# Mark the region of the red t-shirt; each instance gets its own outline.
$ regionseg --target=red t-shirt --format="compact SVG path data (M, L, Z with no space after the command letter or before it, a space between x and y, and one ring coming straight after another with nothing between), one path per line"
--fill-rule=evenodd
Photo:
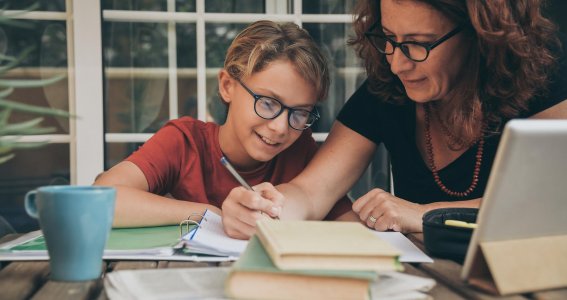
M212 123L207 123L188 117L183 117L169 122L155 134L142 146L125 160L135 164L141 169L147 180L150 192L161 195L170 194L176 199L201 203L210 204L220 208L224 200L233 188L239 186L238 182L220 162L222 155L219 143L219 125ZM288 182L300 173L312 158L317 150L317 146L309 130L302 133L296 142L268 162L256 169L248 172L240 172L241 176L252 186L264 182L269 182L275 185ZM352 205L348 197L343 197L333 208L326 219L333 219L349 211Z

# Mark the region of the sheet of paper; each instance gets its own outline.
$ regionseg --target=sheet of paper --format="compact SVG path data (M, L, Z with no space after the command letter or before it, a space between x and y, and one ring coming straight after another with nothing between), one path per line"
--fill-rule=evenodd
M431 299L431 296L424 293L433 288L436 283L433 279L397 272L381 272L377 281L376 281L371 284L370 291L372 299L387 299L396 300L411 299L415 300L420 299Z
M248 241L235 239L228 237L224 231L222 224L221 216L218 215L211 211L207 211L204 216L203 220L200 222L200 226L187 234L183 238L187 243L188 249L199 253L215 255L233 256L238 257L245 250Z
M229 299L224 297L224 283L230 269L219 267L208 267L206 268L159 269L145 270L126 270L107 273L104 284L107 295L111 299L152 299L161 300L184 299Z
M399 260L404 263L433 263L433 260L422 251L409 240L409 239L399 232L383 232L373 231L375 235L388 242L395 247L402 253Z
M161 300L184 299L224 299L224 285L230 269L219 267L201 268L160 269L138 270L125 270L107 273L104 282L106 293L110 299L148 299ZM435 286L435 281L431 279L397 272L384 272L379 274L379 278L371 284L370 291L371 299L390 299L395 300L414 299L432 299L425 293Z

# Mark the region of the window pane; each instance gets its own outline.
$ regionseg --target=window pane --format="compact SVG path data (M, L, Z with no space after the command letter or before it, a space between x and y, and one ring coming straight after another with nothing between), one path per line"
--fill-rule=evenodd
M24 10L29 8L33 5L37 3L38 7L35 11L66 11L65 0L0 0L0 7L1 7L7 10Z
M237 36L239 32L245 28L248 24L216 24L206 24L205 28L206 34L206 65L210 68L219 68L223 67L226 51L235 37Z
M196 43L196 24L184 24L176 24L177 55L178 79L178 113L179 117L186 116L197 118L197 106L196 55L197 48Z
M103 28L104 60L106 67L167 67L168 60L167 47L167 24L161 23L141 23L119 22L103 22Z
M196 5L195 0L176 0L176 11L181 12L196 12Z
M120 162L126 158L132 153L138 149L144 143L106 143L105 148L106 153L105 160L105 170L109 169Z
M196 25L193 23L184 23L182 24L177 24L176 27L177 53L177 68L196 68L197 51L196 38Z
M13 57L17 57L26 51L30 51L28 55L19 63L18 67L5 73L5 79L32 80L48 79L56 76L66 76L59 81L43 87L29 88L16 88L12 94L6 97L10 100L22 103L55 108L68 111L68 92L67 67L66 27L65 22L57 21L24 21L32 27L28 28L6 26L0 27L0 54ZM45 116L42 125L46 127L54 127L55 133L64 134L69 132L69 121L65 118L57 118ZM10 122L19 122L29 120L38 116L15 111L11 114Z
M69 144L49 144L38 148L15 151L16 156L7 162L0 165L0 207L1 215L6 218L11 225L19 232L26 232L38 229L37 221L28 217L25 212L23 202L24 196L27 192L40 186L49 185L54 185L69 184L70 180L70 171Z
M205 12L224 13L265 13L265 0L229 0L231 1L223 0L206 0L205 3Z
M364 70L358 67L360 62L352 49L346 45L347 36L351 34L352 29L350 24L332 24L304 23L303 26L311 35L329 59L331 74L331 83L327 100L321 104L318 108L322 118L313 126L313 132L328 132L343 104L361 83L364 78Z
M167 71L168 61L167 44L167 24L141 23L104 22L103 27L104 56L106 81L105 88L105 119L107 132L118 133L152 133L156 131L168 120L168 110L169 112Z
M130 0L126 1L122 0L102 0L101 5L102 9L117 10L123 10L146 11L167 11L167 1L140 0Z
M197 90L197 81L194 74L187 75L178 73L178 113L179 117L188 116L192 117L196 119L198 117Z
M154 78L155 71L150 70L146 71L142 70L130 69L133 74L126 75L106 69L105 111L106 115L105 121L106 132L113 133L153 133L163 126L168 119L169 99L167 74L162 72Z
M350 14L354 6L355 0L303 0L302 3L302 10L304 14Z

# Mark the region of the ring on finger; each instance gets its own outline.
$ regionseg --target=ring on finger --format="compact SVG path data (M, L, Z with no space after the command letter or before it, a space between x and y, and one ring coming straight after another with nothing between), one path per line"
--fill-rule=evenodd
M369 216L368 220L372 223L376 223L377 219L373 216L371 216L373 215Z

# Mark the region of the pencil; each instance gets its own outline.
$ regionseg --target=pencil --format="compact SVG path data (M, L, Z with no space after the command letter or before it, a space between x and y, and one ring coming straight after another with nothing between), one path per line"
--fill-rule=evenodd
M230 163L227 158L223 156L220 160L221 162L233 176L242 186L249 190L254 191L252 187L246 182L234 168Z
M249 190L254 191L254 190L241 176L235 169L225 156L222 156L220 160L221 164L226 167L226 168L240 184L244 187ZM264 215L264 212L260 211L261 214ZM279 220L279 217L275 217L275 219Z

